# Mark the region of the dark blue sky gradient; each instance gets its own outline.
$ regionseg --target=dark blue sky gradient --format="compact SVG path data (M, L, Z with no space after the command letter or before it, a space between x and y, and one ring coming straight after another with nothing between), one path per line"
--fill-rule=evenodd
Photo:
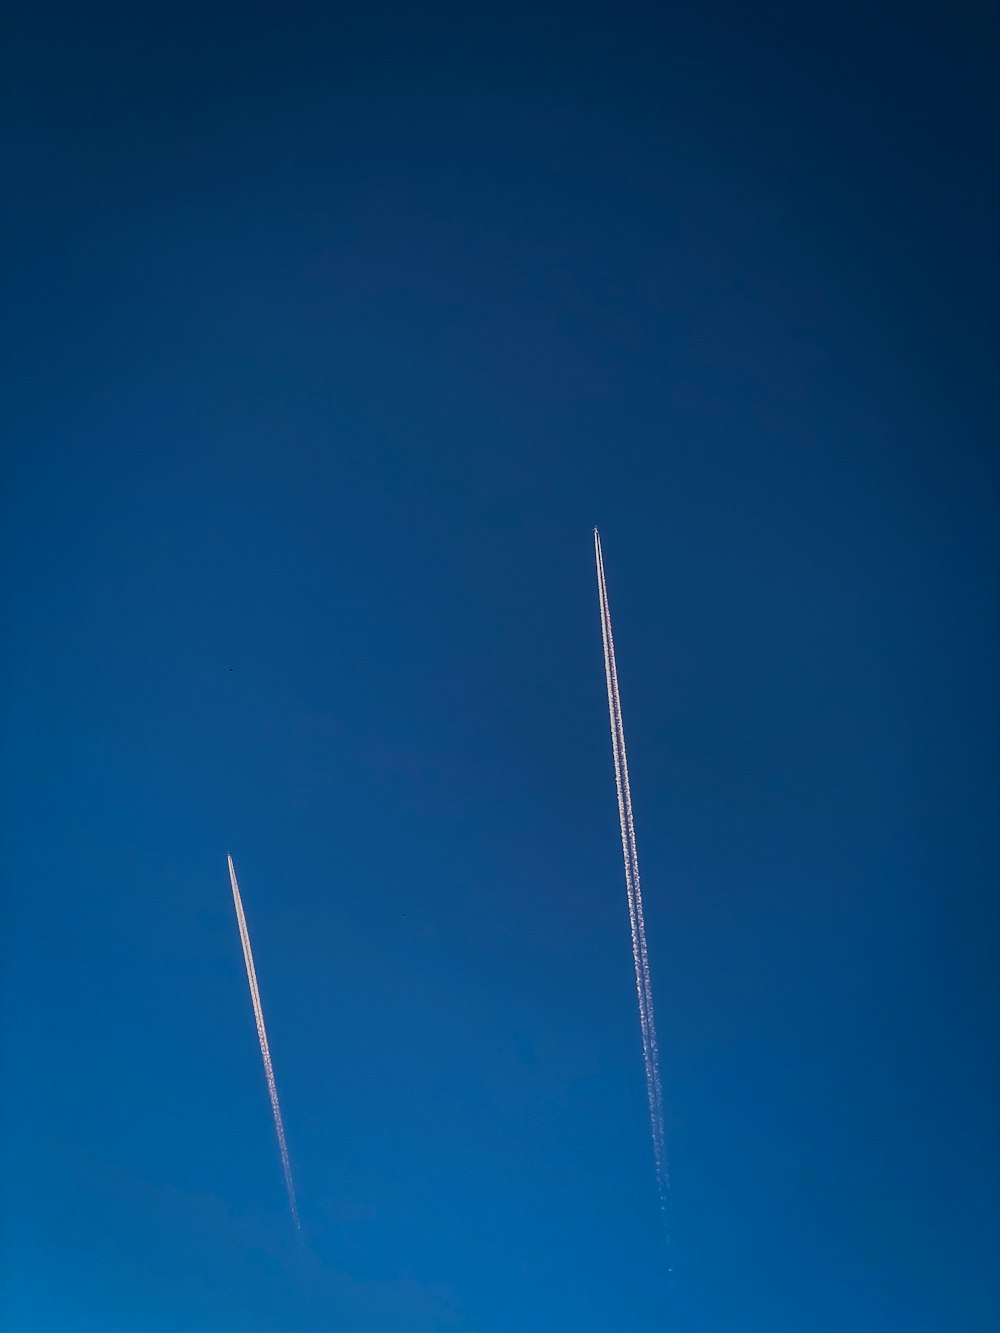
M13 1333L978 1333L995 1328L997 1214L998 528L992 50L986 6L799 6L49 5L6 6L4 365L2 1322ZM605 704L591 531L601 527L618 649L663 1060L676 1221L672 1290L657 1215ZM230 849L241 878L303 1217L301 1248L288 1217L226 873Z

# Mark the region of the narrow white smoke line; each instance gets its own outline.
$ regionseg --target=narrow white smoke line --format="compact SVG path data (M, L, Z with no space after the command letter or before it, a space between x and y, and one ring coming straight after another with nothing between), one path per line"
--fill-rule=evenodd
M633 941L637 954L637 985L640 971L642 979L640 1004L642 1025L652 1049L654 1077L659 1088L658 1056L655 1029L652 1019L652 992L641 895L635 834L612 630L604 569L598 534L595 528L595 537L602 618L602 635L604 639L606 673L608 684L612 739L630 914L633 919Z
M661 1197L665 1197L668 1186L660 1077L644 921L638 877L638 867L625 752L606 589L603 580L603 569L599 566L606 669L609 686L609 711L621 826L636 982L656 1173Z
M276 1132L286 1188L293 1220L297 1228L301 1228L297 1206L286 1139L264 1020L251 946L240 893L231 854L227 859L240 935L257 1031Z
M665 1206L669 1190L669 1171L666 1149L664 1113L650 971L640 884L636 841L609 604L599 533L595 527L594 532L598 587L611 734L635 974L655 1169L661 1204Z

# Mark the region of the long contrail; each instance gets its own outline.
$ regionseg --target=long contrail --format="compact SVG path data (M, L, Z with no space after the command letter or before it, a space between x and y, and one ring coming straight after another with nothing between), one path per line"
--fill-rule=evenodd
M301 1229L283 1123L262 1009L250 941L232 857L228 855L228 864L236 912L264 1069L273 1115L289 1204L296 1228Z
M655 1167L661 1206L666 1207L669 1191L669 1170L666 1149L664 1112L651 984L627 762L610 613L599 532L594 528L597 575L612 744L619 811L636 984Z

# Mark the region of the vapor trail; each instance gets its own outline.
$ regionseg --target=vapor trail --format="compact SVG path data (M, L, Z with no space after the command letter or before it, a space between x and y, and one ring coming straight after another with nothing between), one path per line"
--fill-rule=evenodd
M610 724L621 832L636 984L656 1177L661 1203L665 1208L669 1192L669 1171L666 1149L663 1101L650 975L629 780L610 613L600 539L595 527L594 538Z
M250 941L232 858L230 854L227 859L240 935L264 1069L272 1110L290 1208L296 1228L301 1228L297 1207L285 1134L263 1015Z

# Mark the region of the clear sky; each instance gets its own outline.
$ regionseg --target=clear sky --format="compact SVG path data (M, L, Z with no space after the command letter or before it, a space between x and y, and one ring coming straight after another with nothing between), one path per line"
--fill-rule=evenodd
M3 830L2 1319L9 1333L976 1333L995 1328L998 847L996 316L991 25L987 6L696 5L66 4L11 0L5 22ZM600 526L615 626L663 1066L676 1221L672 1289L658 1222L608 731L591 532ZM254 948L303 1225L298 1245L287 1206L225 865L233 852Z

